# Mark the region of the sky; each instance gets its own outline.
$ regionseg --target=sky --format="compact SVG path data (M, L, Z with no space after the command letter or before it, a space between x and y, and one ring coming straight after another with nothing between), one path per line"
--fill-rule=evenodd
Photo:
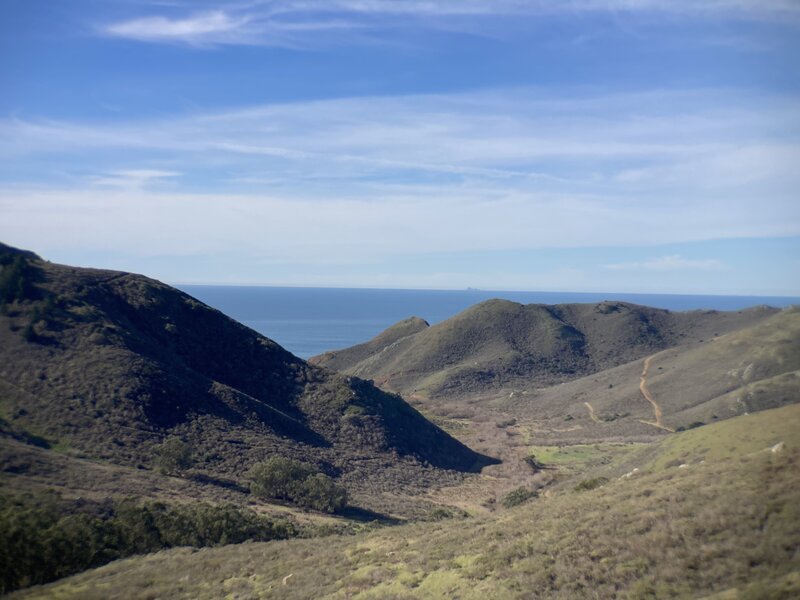
M0 6L0 240L58 262L139 272L167 282L309 286L766 295L800 296L800 2L796 0L238 0L4 0Z

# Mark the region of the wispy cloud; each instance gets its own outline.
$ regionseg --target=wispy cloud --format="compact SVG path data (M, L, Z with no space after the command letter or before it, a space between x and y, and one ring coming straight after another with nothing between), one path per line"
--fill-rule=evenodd
M4 217L0 234L13 242L35 238L43 250L50 248L114 247L137 255L235 252L308 264L336 264L447 252L478 252L526 249L643 246L706 240L710 230L720 231L713 212L697 218L689 208L655 208L649 217L660 224L657 228L613 198L597 198L528 193L489 201L482 193L461 192L429 198L398 194L387 197L385 202L336 196L304 197L269 194L192 194L78 189L68 190L0 190L0 208ZM800 234L797 226L772 222L746 223L752 215L739 205L732 212L736 224L729 224L724 233L759 236ZM637 269L662 270L720 268L718 262L669 256L639 263L609 266L610 270Z
M473 252L544 248L652 246L706 240L800 235L800 207L797 203L800 111L793 99L739 96L733 104L730 90L576 95L519 89L484 93L344 99L251 107L209 114L110 124L0 120L0 182L0 236L24 245L29 238L67 247L122 247L132 252L225 254L230 248L274 260L339 263L441 252ZM716 261L669 255L640 262L610 264L603 272L691 270L698 273L722 267ZM29 185L19 179L17 165L42 165ZM71 179L51 177L49 189L42 186L53 172L73 174ZM124 232L112 225L125 222Z
M649 259L644 261L637 261L608 264L604 265L605 269L613 270L638 271L673 271L696 270L706 271L709 270L719 270L725 267L724 263L717 259L694 259L684 258L679 255L670 255L661 257Z
M204 13L196 13L186 17L172 19L162 16L157 16L138 18L108 25L104 29L105 33L113 36L151 42L180 41L192 44L224 39L225 36L235 31L241 31L247 24L249 20L246 16L237 18L231 16L223 11L218 10Z
M228 45L272 46L294 48L302 48L345 39L336 34L343 31L347 32L352 42L360 39L352 35L354 31L366 28L366 24L331 15L327 13L318 16L303 10L296 16L290 18L276 14L274 10L254 9L229 9L224 6L219 9L201 12L189 12L179 15L164 15L148 16L104 24L98 27L98 31L105 36L129 39L143 42L184 44L201 48Z
M194 116L107 125L50 121L0 120L0 134L6 141L0 153L7 161L45 155L50 160L92 160L96 170L120 170L111 161L141 154L144 159L162 155L182 171L200 171L204 183L213 177L239 181L282 178L295 182L333 178L365 186L379 178L390 185L401 176L405 184L463 185L552 191L658 197L680 190L685 197L700 190L740 194L765 182L787 191L798 183L797 163L800 158L800 115L800 106L790 98L741 96L735 104L728 100L731 90L659 91L622 94L550 94L532 88L492 92L418 96L355 98L271 105Z
M113 171L99 175L90 176L88 180L91 185L96 186L132 190L138 190L143 188L154 182L161 181L179 176L178 172L149 169L130 169Z
M418 0L256 0L237 4L216 2L199 3L204 10L198 11L198 2L175 3L168 14L140 16L101 25L99 31L109 36L156 43L183 43L195 46L227 45L231 44L284 46L293 47L322 44L333 41L348 43L379 42L382 36L369 35L377 31L407 27L460 29L476 33L471 21L481 22L487 18L535 18L566 15L599 14L659 16L665 14L691 18L713 19L764 20L800 24L800 4L791 0L644 0ZM342 31L348 32L348 36L332 35ZM357 31L364 35L352 35Z

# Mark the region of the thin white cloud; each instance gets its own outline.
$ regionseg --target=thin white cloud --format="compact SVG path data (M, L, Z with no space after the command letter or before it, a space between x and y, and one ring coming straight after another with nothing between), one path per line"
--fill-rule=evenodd
M553 95L530 89L465 94L344 99L261 106L209 114L110 124L0 120L0 151L7 174L17 165L42 164L33 182L6 179L0 190L0 239L39 250L117 248L133 257L145 252L158 255L203 256L232 253L313 266L323 260L341 265L419 254L610 246L651 246L719 239L800 235L800 207L797 203L800 111L793 98L734 95L730 90L613 94ZM701 274L723 266L712 261L671 256L597 269L608 276L636 269L662 273L682 269ZM155 169L119 169L125 164L158 165ZM86 171L98 174L87 182Z
M800 224L759 217L748 205L707 202L701 215L688 206L659 206L644 213L630 210L625 200L574 195L510 194L491 199L479 192L441 193L435 198L396 194L382 202L338 196L304 197L263 194L190 194L80 189L69 190L0 190L0 210L3 216L0 238L21 245L48 250L52 248L113 248L138 256L155 254L198 255L235 253L310 264L339 263L441 252L478 252L523 249L642 246L692 242L717 237L764 237L800 235ZM634 264L608 267L613 270L636 268L655 270L720 268L717 262L670 256ZM716 215L721 208L728 210L729 219L721 224Z
M208 9L197 12L198 3L181 4L184 14L138 16L130 19L103 24L98 30L105 35L145 42L166 43L184 43L197 46L238 44L295 47L313 46L329 42L346 43L380 42L383 38L368 33L401 27L424 28L428 26L460 29L479 34L471 22L480 22L487 17L516 18L609 13L635 15L676 15L689 18L761 20L800 23L800 4L790 0L584 0L274 0L264 0L237 4L215 2L200 4ZM338 31L347 31L347 36L333 35ZM358 30L365 35L352 35Z
M650 259L643 261L638 261L608 264L604 265L605 269L613 270L636 271L674 271L697 270L703 271L724 269L726 265L717 259L688 259L676 254Z
M101 175L92 175L88 180L91 185L96 186L135 190L141 189L152 183L176 177L181 174L177 172L151 169L129 169L112 171Z
M256 0L237 4L214 1L204 2L205 6L228 7L232 10L256 11L273 16L300 13L339 13L403 15L421 16L496 15L520 15L569 14L605 12L657 12L691 14L716 14L723 17L734 15L797 15L800 11L795 0L549 0ZM181 4L186 8L196 7L199 3L194 0Z
M313 15L304 15L310 18L285 20L272 18L268 13L232 11L220 9L206 12L195 12L175 17L162 15L141 17L102 25L98 29L103 35L145 42L186 44L191 46L206 47L225 45L259 45L298 48L319 44L328 40L327 34L360 29L363 25L340 18L319 18Z
M184 18L171 19L161 16L144 17L109 25L104 28L105 33L112 36L152 42L180 40L191 43L195 43L240 29L246 25L248 21L247 17L239 18L234 18L221 10L195 14Z
M495 181L494 185L526 187L532 184L561 192L578 185L581 192L592 191L661 195L660 187L699 189L735 189L767 182L787 190L798 183L797 163L800 156L800 107L792 98L743 96L731 103L732 90L661 91L621 94L554 95L530 88L487 93L342 99L262 106L205 115L105 125L31 120L0 120L0 134L7 142L0 147L0 155L9 161L37 155L68 160L83 153L82 160L104 161L114 154L164 155L182 171L200 170L207 179L210 165L236 165L228 180L275 179L277 174L295 182L330 177L357 182L381 178L391 183L400 172L409 184L416 177L438 177L454 182Z

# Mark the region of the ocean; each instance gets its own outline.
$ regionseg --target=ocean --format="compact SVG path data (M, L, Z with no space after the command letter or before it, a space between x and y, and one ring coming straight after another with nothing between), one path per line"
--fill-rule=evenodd
M701 309L738 310L757 305L783 307L800 303L800 298L782 297L583 293L486 291L482 290L416 290L270 287L191 285L178 285L180 289L279 343L297 356L307 358L331 350L348 347L368 340L398 321L411 316L418 316L433 324L444 320L483 300L501 298L522 303L591 303L606 300L618 300L677 311Z

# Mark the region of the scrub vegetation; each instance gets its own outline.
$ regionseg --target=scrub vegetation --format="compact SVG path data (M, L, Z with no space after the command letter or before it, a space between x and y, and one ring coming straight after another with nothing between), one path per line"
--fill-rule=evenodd
M137 275L53 265L28 252L0 246L0 589L20 598L458 598L796 598L800 587L800 308L674 313L622 303L546 306L489 301L432 328L421 319L409 318L364 345L319 357L313 365L174 288Z
M421 598L671 598L795 598L800 589L800 407L793 406L735 419L667 437L654 448L640 449L640 470L630 477L614 478L601 487L577 492L565 489L496 514L464 520L405 525L350 537L328 537L324 546L307 539L190 551L182 549L121 561L46 587L21 593L18 598L217 597L222 594L240 597L286 598ZM727 442L746 432L748 441L740 447ZM686 467L672 466L675 456L690 461ZM781 451L771 451L781 441Z
M230 505L190 504L167 504L160 502L140 502L134 499L118 501L91 502L80 500L68 501L53 493L27 494L13 494L6 491L0 496L0 538L4 542L0 547L0 594L19 588L47 582L128 556L179 546L201 547L240 543L248 540L265 541L298 536L298 528L288 520L260 516L250 509Z
M281 457L274 457L256 465L249 471L250 487L252 493L262 498L285 500L306 508L327 512L334 512L343 508L347 503L347 493L345 488L336 484L333 479L315 470L311 465Z

